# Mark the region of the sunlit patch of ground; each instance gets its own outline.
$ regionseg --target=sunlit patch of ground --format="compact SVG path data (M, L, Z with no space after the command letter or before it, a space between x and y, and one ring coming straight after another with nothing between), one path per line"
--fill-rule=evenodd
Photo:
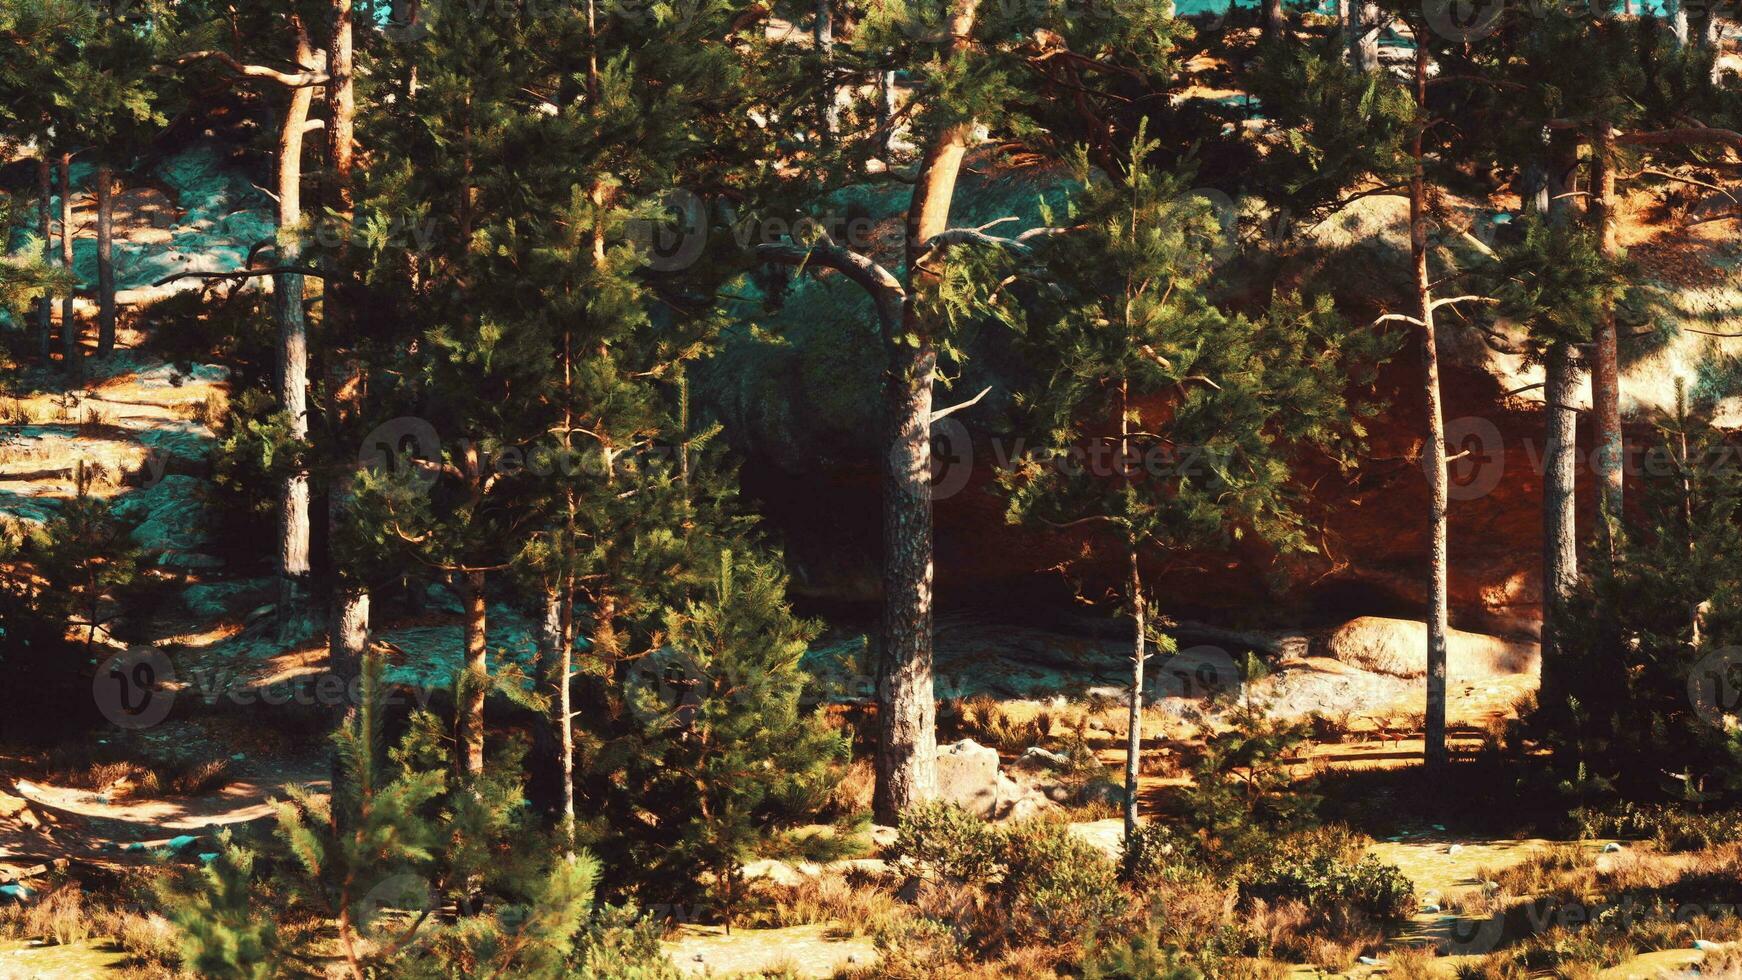
M729 937L721 926L684 925L663 943L669 957L687 974L698 976L729 977L744 973L761 973L788 969L796 976L810 978L830 977L843 970L873 963L877 954L873 942L867 937L838 937L827 923L772 929L734 929Z
M81 980L86 977L119 974L127 961L127 955L108 938L94 938L82 942L63 945L44 945L33 943L19 943L0 949L0 980L63 980Z

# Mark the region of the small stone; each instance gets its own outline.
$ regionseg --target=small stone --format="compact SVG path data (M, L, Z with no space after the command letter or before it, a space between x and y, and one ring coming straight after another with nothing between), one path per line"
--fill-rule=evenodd
M705 959L702 953L698 952L693 955L693 961L697 962L701 962Z
M1621 845L1615 842L1609 842L1603 846L1602 853L1614 853L1619 852L1623 849Z
M1455 855L1461 853L1464 847L1460 844L1453 844L1448 847L1447 852L1448 855Z

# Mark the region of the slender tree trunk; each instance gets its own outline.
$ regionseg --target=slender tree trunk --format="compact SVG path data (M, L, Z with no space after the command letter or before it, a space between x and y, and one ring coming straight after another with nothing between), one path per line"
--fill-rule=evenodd
M307 394L308 356L307 327L303 305L305 280L301 274L283 273L274 277L273 308L279 331L278 372L280 406L289 418L291 436L305 441L309 430ZM281 489L279 533L279 639L287 643L299 618L310 570L310 482L306 470L288 474ZM299 266L302 258L300 191L305 127L313 99L313 87L293 88L278 141L277 178L278 265L288 268ZM296 64L303 68L313 67L316 60L306 33L299 33Z
M1601 503L1600 536L1607 549L1615 548L1611 528L1618 527L1623 515L1624 495L1624 448L1620 409L1620 378L1617 334L1613 308L1605 309L1597 327L1592 382L1592 401L1596 421L1595 460ZM1592 213L1602 254L1610 259L1618 258L1614 224L1615 198L1612 153L1613 129L1606 124L1598 124L1592 140Z
M819 128L824 145L833 144L839 125L839 116L832 67L834 43L833 34L833 16L831 0L815 0L813 38L822 73L818 107Z
M1125 838L1128 842L1136 834L1138 815L1138 792L1141 763L1146 647L1146 610L1143 592L1138 548L1133 541L1128 554L1128 589L1133 617L1132 677L1128 709L1129 715L1125 772L1124 825Z
M1681 0L1666 0L1666 12L1669 23L1670 32L1678 49L1685 47L1689 40L1689 20L1687 12Z
M61 337L63 366L72 381L79 381L83 374L82 354L75 308L76 276L62 299ZM70 277L74 277L74 236L70 153L63 153L60 158L59 171L61 198L61 259L63 268Z
M484 768L484 711L489 682L486 646L487 631L486 580L483 571L464 572L460 579L464 614L464 654L467 675L463 703L459 709L460 745L462 753L462 771L469 776L482 775Z
M1577 396L1578 371L1570 344L1557 343L1548 350L1545 368L1545 469L1543 481L1543 560L1540 707L1552 714L1561 711L1565 695L1565 677L1571 661L1560 640L1566 604L1578 582L1575 517L1576 443L1577 411L1572 407Z
M884 597L883 640L879 670L879 739L873 807L877 819L892 824L903 809L936 796L936 745L932 639L933 609L933 546L930 429L937 356L929 325L921 322L919 304L936 295L938 274L918 261L926 242L946 228L954 191L973 123L963 122L936 134L922 161L906 223L907 268L914 287L902 309L901 337L886 337L890 363L885 381L885 415L889 444L883 489ZM971 34L978 0L956 0L951 22L952 53L965 56L972 47Z
M1418 125L1413 136L1413 169L1410 185L1410 233L1416 295L1422 330L1422 351L1428 432L1423 450L1429 490L1430 541L1427 626L1425 739L1424 758L1429 774L1442 772L1447 761L1446 734L1446 687L1448 616L1448 534L1447 529L1448 483L1445 434L1428 259L1428 225L1422 127ZM1418 106L1425 112L1426 100L1427 56L1425 46L1418 46L1415 59L1415 93Z
M43 147L40 151L37 167L39 202L39 222L44 264L52 263L54 254L53 221L53 167L47 154L47 149ZM36 315L40 363L46 366L52 362L53 350L53 297L46 293L36 303Z
M1382 28L1380 6L1371 2L1360 2L1357 9L1350 51L1351 64L1357 71L1368 72L1376 70L1379 66L1379 38Z
M567 849L572 854L575 844L574 749L572 689L571 681L575 627L573 617L574 583L571 575L565 577L559 621L561 643L555 668L558 681L556 705L560 748L560 765L562 804L561 828Z
M112 167L106 162L97 165L95 174L97 214L97 265L99 312L98 357L108 357L113 353L116 341L116 280L113 259L113 213L114 177Z
M328 79L325 89L327 170L326 205L345 224L353 214L352 177L354 155L353 14L352 0L331 0L327 39ZM327 348L338 352L329 376L333 384L333 430L342 431L345 423L353 420L361 404L363 383L361 364L348 354L346 291L343 281L345 255L342 245L322 290L322 316ZM336 564L331 573L332 588L329 615L329 658L332 672L348 684L357 674L368 629L370 598L366 589L343 574ZM328 521L336 539L343 524L355 478L354 457L338 452L334 484L329 490ZM335 754L333 784L337 793L344 775ZM348 722L357 706L348 706L341 720Z

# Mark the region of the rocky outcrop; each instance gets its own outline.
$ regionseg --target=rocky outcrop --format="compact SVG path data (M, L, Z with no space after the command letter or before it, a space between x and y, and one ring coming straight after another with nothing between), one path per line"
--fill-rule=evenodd
M1421 621L1362 616L1338 628L1326 641L1326 654L1335 660L1373 672L1411 679L1425 675L1426 627ZM1452 679L1479 680L1497 676L1536 673L1540 667L1539 645L1454 629L1447 636L1447 672Z

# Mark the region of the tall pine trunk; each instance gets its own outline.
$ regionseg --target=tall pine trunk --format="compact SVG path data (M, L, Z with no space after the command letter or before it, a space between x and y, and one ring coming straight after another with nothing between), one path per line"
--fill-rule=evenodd
M1605 307L1596 331L1592 383L1592 400L1596 423L1595 462L1601 505L1600 536L1608 549L1613 550L1614 544L1611 528L1618 527L1622 518L1624 501L1624 447L1620 408L1620 379L1617 334L1613 308L1611 303ZM1618 258L1614 217L1615 205L1615 183L1613 167L1613 129L1605 123L1598 123L1592 136L1592 214L1602 254L1607 259Z
M929 324L921 322L919 304L935 296L940 284L937 272L919 261L926 243L946 229L955 187L973 124L964 121L940 131L931 139L917 175L905 227L906 266L912 287L900 313L899 336L886 337L889 361L883 396L889 448L883 485L884 603L882 648L878 672L879 738L873 806L875 818L890 824L909 805L936 797L936 745L933 664L933 545L930 428L937 355ZM952 54L964 57L973 47L971 36L979 0L955 0L951 18Z
M930 422L936 355L927 339L914 346L896 345L885 387L885 410L890 428L890 447L883 485L884 604L883 639L878 679L879 727L874 808L879 820L892 825L904 808L935 797L935 705L932 669L933 580Z
M353 0L331 0L328 28L328 80L325 88L327 169L326 206L347 225L354 210L351 185L354 157ZM337 432L358 413L362 396L362 366L347 352L348 298L343 281L345 256L343 244L322 290L322 316L327 348L336 352L337 361L328 373L333 383L333 427ZM329 575L332 585L329 609L329 654L331 671L347 684L358 674L368 631L370 600L368 592L334 567ZM328 522L335 535L343 524L355 479L355 460L342 453L335 460L334 481L329 491ZM343 774L335 754L333 774L335 793L339 791ZM355 711L351 705L343 713L347 721Z
M71 380L75 382L82 378L83 370L79 331L75 309L76 278L72 278L62 302L61 338L63 367ZM61 263L69 277L74 277L74 238L71 169L71 153L62 153L59 163L59 175L61 198Z
M463 703L458 710L463 772L470 776L482 775L484 768L484 709L488 690L486 577L483 571L467 571L460 576L464 620L463 637L466 674Z
M114 174L110 164L104 162L97 165L95 175L97 214L97 276L99 311L97 357L107 357L113 353L116 342L116 280L113 259L113 216Z
M1448 608L1448 533L1447 529L1448 483L1445 433L1428 259L1428 224L1424 162L1424 126L1417 126L1412 140L1413 170L1410 183L1410 238L1420 324L1428 433L1423 450L1428 483L1430 528L1426 668L1426 694L1424 762L1430 774L1442 771L1447 761L1446 734L1446 712ZM1416 47L1414 78L1418 111L1426 111L1427 55L1425 46Z
M43 253L42 257L45 265L53 262L54 252L53 223L53 167L45 148L40 151L37 168L39 203L39 224ZM45 367L52 363L53 351L53 297L46 293L37 300L35 313L37 326L39 359Z
M1564 699L1569 658L1560 641L1566 603L1578 581L1575 516L1576 445L1577 413L1573 405L1577 396L1578 372L1570 343L1555 343L1546 354L1544 404L1546 427L1545 468L1543 483L1543 559L1540 706L1551 714L1559 711Z
M1576 529L1577 398L1580 375L1572 346L1563 342L1550 347L1545 362L1544 412L1545 422L1545 451L1542 504L1543 536L1541 663L1538 703L1548 712L1559 711L1564 698L1569 653L1560 646L1565 604L1578 580ZM1548 170L1551 194L1546 209L1550 222L1563 225L1572 222L1576 201L1570 179L1578 164L1578 144L1572 133L1556 132L1549 140Z
M280 406L289 418L290 434L299 441L308 437L308 337L303 305L305 280L301 274L279 273L273 279L273 309L278 328L278 377ZM288 642L302 605L310 572L310 485L308 473L300 470L287 475L281 488L278 552L280 581L278 611L281 641ZM283 268L299 267L302 259L300 192L305 129L313 98L313 87L293 88L277 145L277 191L278 265ZM297 64L301 69L313 66L315 58L306 33L298 35Z

